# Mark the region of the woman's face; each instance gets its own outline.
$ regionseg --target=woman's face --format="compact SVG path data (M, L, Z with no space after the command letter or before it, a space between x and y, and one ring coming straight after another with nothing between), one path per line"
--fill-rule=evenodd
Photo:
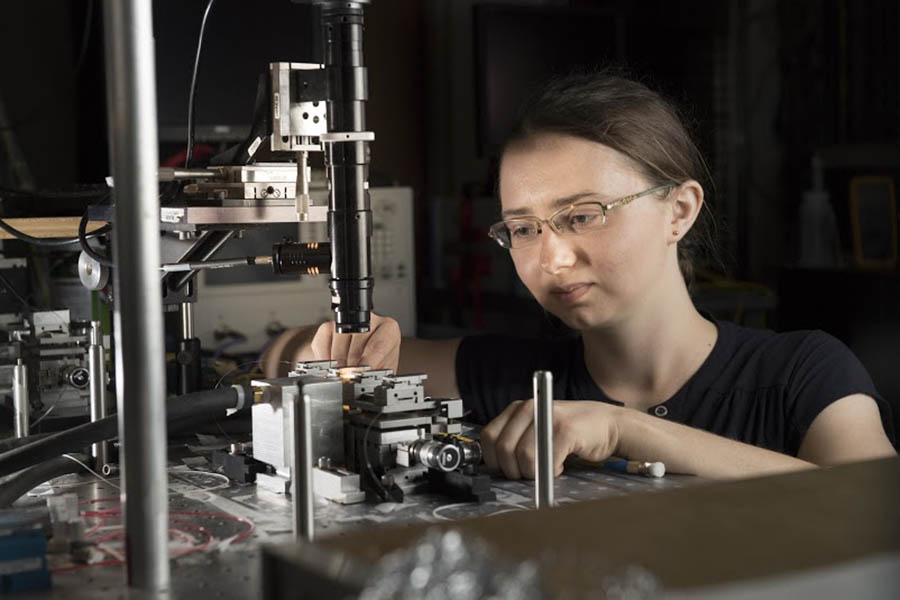
M602 228L579 235L559 235L544 224L538 242L524 248L512 249L510 253L519 277L542 306L576 330L603 328L625 318L635 309L650 301L661 284L670 248L670 216L659 195L651 195L609 211L606 223ZM524 213L544 219L574 200L595 200L605 203L654 187L631 164L627 157L604 145L579 138L558 134L541 134L508 147L503 157L500 171L500 193L503 219L509 218L511 213Z

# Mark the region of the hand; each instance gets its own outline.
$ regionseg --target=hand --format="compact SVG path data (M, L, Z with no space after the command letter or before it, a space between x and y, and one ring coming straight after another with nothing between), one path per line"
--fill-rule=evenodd
M370 331L365 333L349 334L336 334L334 322L323 323L318 329L310 345L314 360L336 360L339 366L356 366L365 365L377 369L390 369L396 372L398 367L401 338L399 324L393 319L371 313Z
M554 401L553 406L553 454L554 476L559 476L563 471L563 463L570 454L591 462L600 462L614 454L618 443L617 415L620 407L594 401ZM534 404L533 400L513 402L498 416L482 429L480 438L485 464L490 468L502 470L508 479L535 478L535 451Z

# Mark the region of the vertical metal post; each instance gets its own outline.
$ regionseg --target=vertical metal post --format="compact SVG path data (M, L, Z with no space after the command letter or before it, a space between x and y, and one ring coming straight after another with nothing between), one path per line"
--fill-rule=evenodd
M536 508L547 508L553 506L554 500L553 428L552 401L553 403L552 373L548 371L536 371L533 376L535 443L536 447L535 458L535 502Z
M182 302L180 306L181 312L182 336L182 340L187 340L194 337L194 304L191 302Z
M158 160L154 50L151 3L143 0L105 0L104 10L108 121L111 166L115 184L114 261L114 315L119 426L124 482L122 500L124 511L127 579L131 587L154 592L168 589L170 577L167 543L168 533L164 349L162 291L159 275L160 253L158 185L156 179Z
M13 369L12 376L13 400L15 420L15 437L20 438L28 436L30 427L30 406L27 376L27 368L20 357Z
M202 387L201 358L201 347L200 340L195 337L194 324L194 304L190 302L184 302L180 304L181 326L181 338L178 343L177 357L179 393L184 394L196 392ZM193 286L195 282L191 281L186 285Z
M293 528L295 538L299 540L313 541L314 535L314 506L312 448L311 400L308 394L297 394L293 407L293 463L291 467L291 490L293 506Z
M102 340L102 334L99 321L91 321L90 344L88 350L88 364L90 376L89 386L91 422L107 417L106 394L106 381L105 352ZM102 470L108 462L108 449L106 440L92 444L92 455L94 459L95 469Z

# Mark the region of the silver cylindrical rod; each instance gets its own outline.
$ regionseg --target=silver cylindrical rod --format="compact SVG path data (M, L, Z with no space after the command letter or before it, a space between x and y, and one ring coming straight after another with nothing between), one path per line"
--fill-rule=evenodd
M30 423L30 407L27 375L27 368L20 357L13 369L12 377L13 398L15 422L15 435L18 439L29 435Z
M309 395L305 394L297 398L293 406L293 461L291 473L291 489L293 505L293 526L295 538L299 540L312 541L314 537L314 507L312 445L311 400Z
M181 311L182 335L182 340L187 340L194 337L194 304L191 302L183 302L180 307Z
M88 349L88 364L90 376L89 386L90 402L90 413L92 423L107 416L106 395L106 381L105 352L102 340L102 334L99 321L91 321L90 342ZM106 440L92 444L92 455L94 459L95 469L102 470L108 461L108 449Z
M175 180L188 179L214 179L222 177L221 173L204 169L190 169L166 167L159 167L158 174L159 181L168 182Z
M307 221L309 217L309 204L310 198L309 194L310 172L308 165L308 151L301 151L297 153L297 173L295 189L295 203L299 221Z
M165 381L162 289L159 275L160 255L158 181L158 142L156 122L156 95L152 3L141 0L106 0L104 6L106 81L111 168L115 183L114 268L114 317L119 434L122 471L127 580L130 587L153 592L168 590L170 580L168 545L168 507L165 403Z
M534 406L535 450L535 502L536 508L547 508L552 506L554 502L553 428L552 402L553 403L552 373L548 371L536 371L533 376Z

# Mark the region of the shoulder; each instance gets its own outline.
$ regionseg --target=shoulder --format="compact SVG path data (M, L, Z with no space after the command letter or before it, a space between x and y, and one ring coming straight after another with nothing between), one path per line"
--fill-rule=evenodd
M861 395L874 399L880 411L885 428L891 438L891 408L878 392L866 369L852 351L840 340L822 330L801 330L777 333L769 330L755 330L719 321L718 325L724 348L717 360L720 369L714 386L721 391L740 389L752 391L757 403L764 404L763 399L775 400L775 404L766 404L765 414L785 420L787 438L785 447L794 455L810 425L821 412L833 403L848 396Z
M745 379L752 374L753 383L760 385L787 385L822 367L861 369L860 363L847 346L831 335L821 330L800 330L784 332L743 327L729 322L716 322L719 331L721 350L717 358L723 371L730 371L737 376L742 372L746 376L739 379Z

